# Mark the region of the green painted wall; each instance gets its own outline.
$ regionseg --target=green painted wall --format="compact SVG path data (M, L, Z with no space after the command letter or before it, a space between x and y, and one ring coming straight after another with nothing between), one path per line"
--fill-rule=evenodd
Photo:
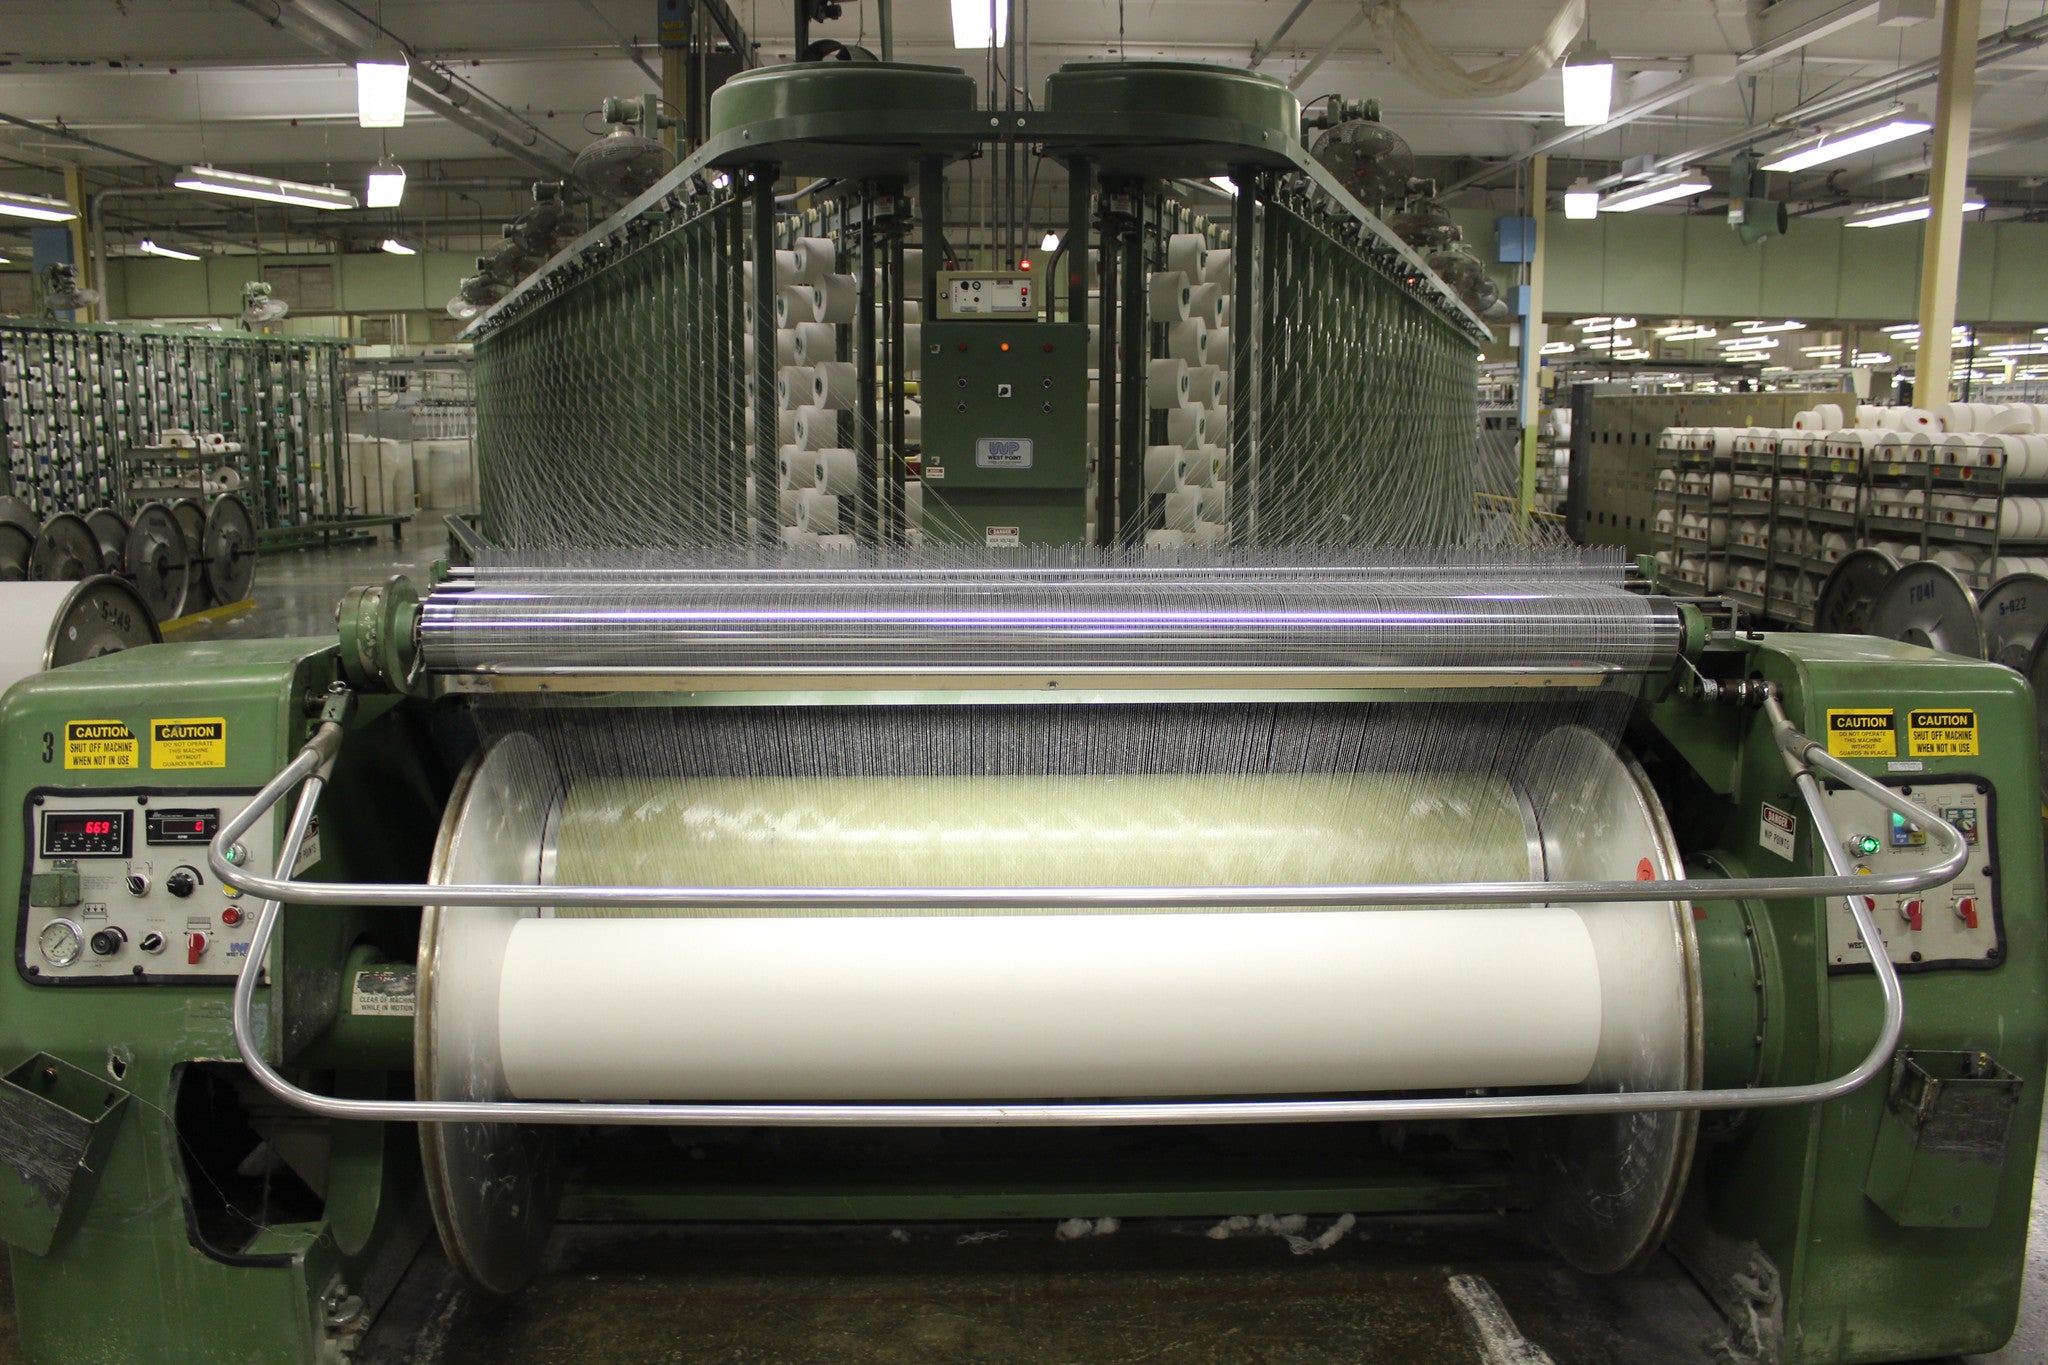
M409 258L380 252L317 256L217 257L198 262L122 257L109 262L109 298L122 318L233 316L238 312L241 287L268 266L332 265L335 270L336 312L349 313L441 312L464 276L474 272L474 255L449 252L425 252Z
M1778 317L1822 321L1839 318L1878 322L1910 321L1916 314L1923 223L1875 229L1848 229L1839 220L1795 219L1787 236L1749 247L1717 216L1622 214L1575 222L1554 214L1546 224L1548 260L1545 279L1546 312L1708 318ZM1980 323L2048 325L2048 224L2007 222L1967 224L1958 294L1958 319ZM1457 211L1454 215L1474 249L1490 257L1495 239L1495 212ZM1512 267L1495 265L1502 283L1513 283Z

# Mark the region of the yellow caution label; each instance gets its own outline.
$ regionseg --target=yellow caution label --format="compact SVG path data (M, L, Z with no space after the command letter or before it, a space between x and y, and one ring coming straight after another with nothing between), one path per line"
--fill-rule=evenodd
M226 720L218 717L152 719L150 726L150 765L152 769L185 769L222 768L226 766Z
M140 744L135 734L124 721L110 719L67 721L64 727L64 768L75 770L131 769L139 767Z
M1829 709L1827 713L1827 749L1831 756L1849 758L1897 758L1897 724L1894 710L1888 709Z
M1908 754L1917 757L1975 757L1979 751L1976 713L1971 709L1910 709L1907 719Z

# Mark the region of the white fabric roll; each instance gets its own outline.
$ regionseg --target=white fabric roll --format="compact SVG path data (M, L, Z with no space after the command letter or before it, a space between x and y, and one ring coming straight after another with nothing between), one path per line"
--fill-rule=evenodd
M778 491L778 520L783 527L796 527L801 524L803 517L801 490L785 488Z
M1190 317L1168 324L1167 332L1167 353L1169 357L1181 360L1192 368L1206 363L1209 338L1207 324L1199 317Z
M836 359L836 335L832 325L816 322L807 322L795 326L795 358L797 364L813 366Z
M777 387L778 404L781 409L791 411L815 402L814 388L817 370L813 366L783 366L778 370Z
M804 284L818 284L827 274L837 269L837 248L831 239L816 237L799 238L792 253L797 278Z
M923 513L923 488L921 480L908 480L904 485L904 500L905 524L907 528L921 528Z
M800 525L792 524L780 527L779 534L782 542L789 545L795 545L802 544L815 538L812 534L804 530Z
M814 453L815 461L816 486L820 491L834 495L852 495L858 490L858 461L854 450L841 447L820 449Z
M813 290L808 286L800 285L778 290L776 297L776 320L778 328L793 329L799 324L818 321Z
M1214 479L1214 461L1212 457L1216 447L1205 445L1188 454L1181 475L1180 481L1183 488L1199 488L1208 486Z
M1201 546L1220 545L1226 543L1229 537L1229 527L1216 521L1203 520L1196 523L1191 533L1193 543Z
M500 975L498 1031L508 1089L516 1098L719 1101L1056 1098L1080 1095L1264 1094L1577 1085L1591 1074L1601 1038L1601 973L1585 923L1571 908L1483 909L1124 915L810 918L522 919L510 934ZM1289 981L1294 1006L1280 1010L1245 981ZM601 982L601 989L563 990L563 981Z
M1202 283L1193 286L1190 293L1189 316L1200 319L1210 326L1222 326L1221 312L1224 295L1218 284Z
M779 452L780 488L787 490L802 490L814 487L816 483L815 466L815 452L799 445L785 445Z
M1154 494L1170 494L1180 487L1191 459L1191 452L1180 446L1149 446L1145 452L1145 479L1147 491Z
M1200 515L1204 520L1221 524L1228 521L1230 506L1230 486L1225 482L1218 480L1201 490Z
M1818 430L1820 425L1817 413L1812 410L1801 410L1795 414L1793 421L1793 429L1802 432Z
M1221 366L1211 363L1190 369L1189 380L1189 398L1208 409L1215 409L1222 404L1225 391L1225 375Z
M1201 277L1203 282L1224 285L1227 292L1234 257L1231 248L1220 248L1208 251L1204 257Z
M1190 292L1186 276L1179 271L1153 272L1148 282L1148 320L1157 323L1170 323L1186 318Z
M776 329L777 368L797 364L794 332L786 329ZM755 340L753 331L750 326L744 335L743 352L745 363L751 366L754 362Z
M814 367L813 400L815 405L841 411L851 411L857 407L859 399L858 369L854 363L843 361L824 361Z
M1200 518L1200 490L1185 489L1167 493L1164 500L1164 521L1167 529L1189 531Z
M1198 280L1201 276L1207 245L1205 238L1200 234L1179 233L1169 236L1167 247L1167 271L1185 275L1191 280Z
M802 500L802 525L804 529L819 534L835 534L839 531L840 497L813 489L804 491L799 495Z
M1189 370L1185 362L1177 359L1153 359L1147 363L1147 385L1149 405L1153 408L1175 408L1190 402Z
M1843 409L1839 404L1825 403L1817 405L1813 413L1823 430L1834 430L1845 426Z
M779 289L800 283L797 256L795 251L776 250L774 254L775 274L775 287ZM743 281L751 298L754 265L753 261L745 261L742 269Z
M798 408L796 424L797 445L806 450L813 451L839 445L839 415L837 411L817 406Z
M812 286L812 299L816 320L834 324L850 323L856 318L859 297L856 278L847 274L827 274Z
M1205 410L1197 405L1167 409L1167 439L1175 445L1191 449L1198 447L1206 440L1208 420Z

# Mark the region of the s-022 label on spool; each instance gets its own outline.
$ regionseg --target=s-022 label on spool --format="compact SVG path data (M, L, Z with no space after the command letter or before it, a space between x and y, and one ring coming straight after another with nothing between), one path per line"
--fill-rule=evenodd
M130 769L139 767L140 743L132 730L124 721L111 719L67 721L64 726L64 767L68 770Z
M186 717L182 718L153 718L150 723L150 767L154 770L221 768L226 767L226 720L222 717Z
M1974 709L1909 709L1907 720L1908 753L1917 757L1973 757L1979 754L1977 719Z
M1892 709L1844 708L1827 710L1827 749L1831 756L1843 758L1894 758L1898 756L1896 715Z

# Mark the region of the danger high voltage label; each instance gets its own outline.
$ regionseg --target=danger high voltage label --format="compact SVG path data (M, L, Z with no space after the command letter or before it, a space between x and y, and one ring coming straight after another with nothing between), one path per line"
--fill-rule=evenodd
M120 719L70 720L64 724L64 768L74 770L96 770L134 768L139 766L139 741L130 727Z
M1909 710L1907 720L1908 753L1916 757L1969 757L1978 755L1977 717L1973 709L1939 709Z
M1827 713L1827 750L1831 756L1846 758L1893 758L1898 756L1896 715L1888 709L1829 709Z

